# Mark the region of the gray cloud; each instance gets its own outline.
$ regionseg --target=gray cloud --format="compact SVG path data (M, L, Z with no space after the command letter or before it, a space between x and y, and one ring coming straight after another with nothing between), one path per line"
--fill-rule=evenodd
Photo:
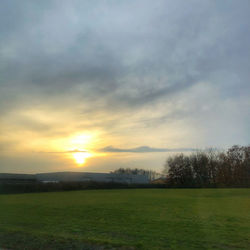
M130 148L126 149L116 148L112 146L108 146L106 147L101 149L98 151L105 152L121 153L123 152L140 153L151 153L156 152L154 153L161 152L189 152L194 151L197 149L191 148L176 148L172 149L166 148L155 148L147 146L142 146L134 148Z
M2 83L6 84L31 85L43 95L55 95L59 90L62 94L76 86L83 86L82 94L83 98L90 96L94 99L99 98L105 98L108 106L122 108L126 107L131 108L144 105L185 90L194 84L202 80L209 80L219 85L228 93L238 85L247 86L244 81L249 75L246 65L249 54L248 50L249 38L245 31L249 27L248 14L249 3L242 0L240 5L231 0L222 5L213 1L202 3L195 1L188 2L178 1L174 4L169 1L160 1L156 5L149 2L145 5L143 1L130 2L126 4L113 2L109 4L74 1L72 4L65 2L61 5L55 1L38 4L27 1L23 4L18 4L16 8L16 18L10 21L9 16L13 14L12 1L8 4L5 0L5 11L2 16L1 23L9 24L1 28L1 34L7 34L1 47L2 55ZM237 83L231 84L223 80L228 74L241 76ZM91 15L100 15L98 20L92 21ZM35 19L33 23L28 22L29 18ZM133 9L143 5L143 9ZM90 11L85 13L84 8ZM227 90L223 88L229 86Z

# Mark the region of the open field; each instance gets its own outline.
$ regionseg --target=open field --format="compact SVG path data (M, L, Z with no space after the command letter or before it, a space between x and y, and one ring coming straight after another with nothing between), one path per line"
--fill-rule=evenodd
M114 247L125 249L210 249L214 248L221 249L249 249L250 243L250 189L131 189L123 190L96 190L8 195L0 195L0 247L14 249L99 249Z

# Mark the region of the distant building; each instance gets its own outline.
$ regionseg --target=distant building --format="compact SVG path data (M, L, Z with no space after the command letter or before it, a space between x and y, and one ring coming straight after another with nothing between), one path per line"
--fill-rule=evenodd
M148 181L150 181L148 177L144 175L122 174L106 173L102 173L80 172L56 172L54 173L46 173L36 174L36 177L38 181L45 182L82 182L86 181L105 182L111 182L124 183L145 184L150 182Z
M100 182L113 182L117 183L138 184L145 184L150 183L151 179L148 175L127 174L105 173L78 172L52 172L53 173L28 174L14 174L4 173L0 174L0 184L30 184L38 182L47 183L70 182L85 182L89 181Z

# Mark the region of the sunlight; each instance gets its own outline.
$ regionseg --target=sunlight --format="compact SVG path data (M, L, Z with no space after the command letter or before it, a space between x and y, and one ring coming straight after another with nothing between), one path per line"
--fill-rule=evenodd
M92 156L92 153L87 152L87 151L93 142L93 135L88 133L83 133L85 134L79 134L72 136L69 143L71 144L74 149L73 155L72 153L73 158L77 164L78 165L83 165L86 161L86 159Z
M88 152L76 152L72 154L73 157L75 161L78 165L83 165L85 163L86 159L92 156L92 154Z
M93 135L89 133L85 133L87 134L80 134L74 135L74 136L70 138L69 144L70 144L75 148L84 148L89 147L92 142L93 138Z
M52 142L51 151L65 152L64 157L68 159L73 160L77 166L80 166L86 163L86 159L88 158L97 156L98 154L99 153L95 152L97 147L98 147L98 132L96 131L86 131L72 134L68 137L60 138L58 138L53 141Z

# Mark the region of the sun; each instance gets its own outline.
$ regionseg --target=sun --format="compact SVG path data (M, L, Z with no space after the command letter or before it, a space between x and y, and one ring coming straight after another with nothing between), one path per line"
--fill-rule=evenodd
M87 158L91 157L92 154L88 152L76 152L72 154L73 157L75 161L78 165L83 165L85 162Z
M87 132L83 133L75 133L71 135L68 137L56 142L55 146L56 146L67 153L67 158L69 158L74 161L76 165L81 166L85 164L87 159L93 157L97 155L95 151L96 144L98 140L97 133L98 132Z

